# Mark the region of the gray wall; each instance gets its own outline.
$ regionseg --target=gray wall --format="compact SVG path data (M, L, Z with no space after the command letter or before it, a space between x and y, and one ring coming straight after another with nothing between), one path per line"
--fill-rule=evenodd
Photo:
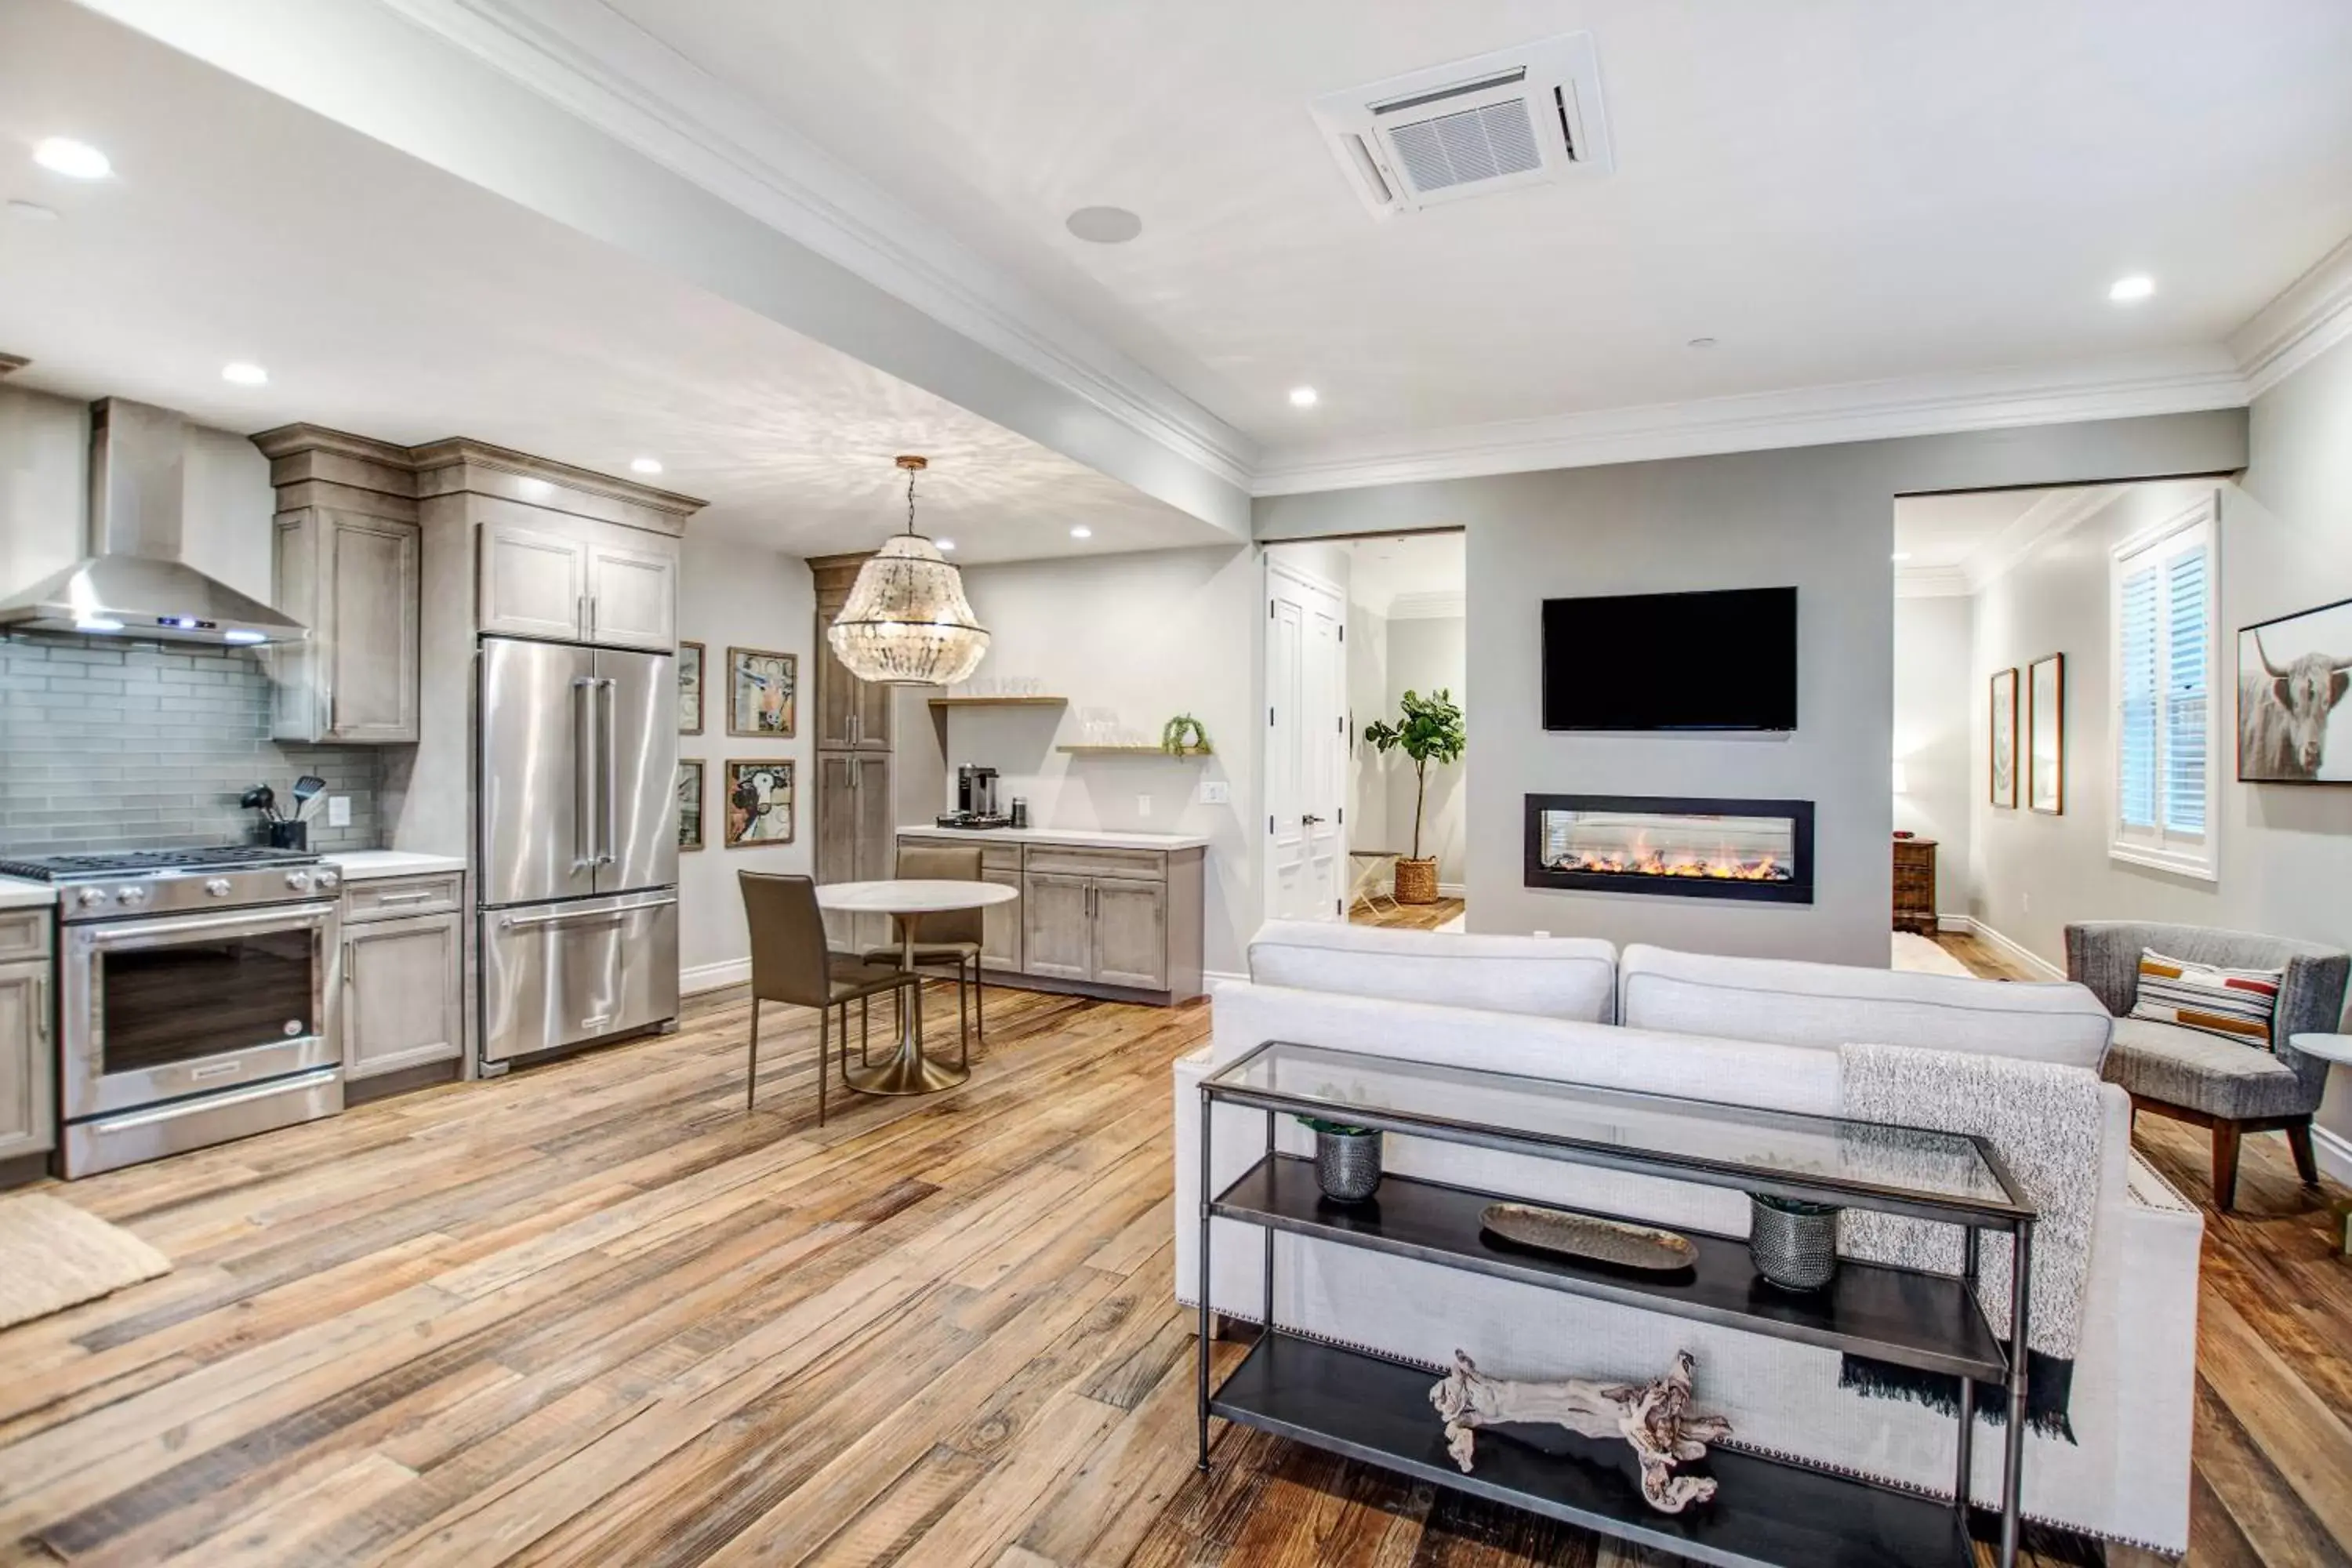
M2222 411L1404 485L1259 500L1255 525L1264 541L1455 526L1468 530L1468 684L1477 702L1469 763L1468 924L1477 931L1548 931L1729 952L1779 954L1884 966L1888 961L1893 679L1892 503L1896 494L2235 470L2246 459L2244 413ZM1781 740L1555 735L1540 729L1540 601L1549 596L1761 584L1795 584L1801 590L1800 731ZM1818 805L1817 903L1810 907L1539 890L1522 887L1520 826L1523 795L1538 791L1807 797Z
M1972 743L1982 704L1973 705L1973 601L1966 596L1897 597L1894 621L1894 702L1893 758L1906 767L1907 793L1893 798L1893 826L1937 841L1937 913L1963 917L1969 914L1971 817L1978 795Z
M2324 355L2255 402L2251 412L2249 466L2235 482L2199 487L2141 487L1997 581L1977 597L1975 700L1980 719L1989 672L2056 649L2067 653L2068 808L2059 818L1977 805L1975 914L1998 931L2049 961L2063 963L2063 925L2075 919L2128 917L2253 930L2352 947L2352 786L2240 784L2225 760L2218 810L2220 877L2210 883L2114 861L2107 857L2111 683L2107 621L2107 565L2110 545L2179 510L2198 489L2220 491L2223 734L2226 759L2234 736L2236 631L2240 626L2352 596L2352 343ZM2352 1138L2352 1100L2340 1071L2322 1123ZM1983 768L1979 741L1972 767Z

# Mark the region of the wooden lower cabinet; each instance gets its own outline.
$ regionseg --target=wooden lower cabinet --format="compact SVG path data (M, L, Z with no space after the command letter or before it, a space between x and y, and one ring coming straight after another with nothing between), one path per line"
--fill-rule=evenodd
M1045 989L1105 994L1129 999L1177 1001L1202 994L1204 851L1143 849L1129 844L1025 844L978 834L945 832L900 834L899 844L980 846L985 854L983 880L1021 890L1019 902L991 907L984 916L982 964L995 983L1019 986L1025 979Z
M46 960L0 964L0 1161L53 1149L56 1140L53 1026L54 1007L50 963Z
M346 1079L354 1080L436 1062L461 1059L464 1051L463 973L464 917L459 911L352 918L351 894L361 891L378 897L391 884L372 881L348 889L343 935L343 1062ZM416 879L418 894L425 894L438 879Z

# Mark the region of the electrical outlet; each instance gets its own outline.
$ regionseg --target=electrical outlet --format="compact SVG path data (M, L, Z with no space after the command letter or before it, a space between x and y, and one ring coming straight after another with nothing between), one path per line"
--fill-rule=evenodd
M1139 794L1137 797L1137 813L1139 817L1147 818L1152 816L1153 804L1153 797L1148 794Z
M2022 912L2031 912L2031 893L2025 893L2021 895Z
M352 812L350 796L344 795L331 795L328 797L327 813L327 826L336 827L346 827L351 825Z
M1198 790L1198 801L1204 805L1225 805L1230 803L1231 798L1229 783L1223 781L1202 781Z

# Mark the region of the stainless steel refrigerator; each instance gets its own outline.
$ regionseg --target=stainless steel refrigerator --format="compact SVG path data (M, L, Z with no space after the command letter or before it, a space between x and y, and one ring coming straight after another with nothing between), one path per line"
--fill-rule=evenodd
M672 655L485 637L480 647L477 737L481 1058L493 1069L519 1056L653 1027L676 1018L678 996L676 791L676 689Z

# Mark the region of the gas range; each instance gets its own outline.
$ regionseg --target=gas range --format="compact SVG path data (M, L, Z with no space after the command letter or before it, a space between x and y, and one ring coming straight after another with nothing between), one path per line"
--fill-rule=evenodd
M235 909L306 900L334 893L340 874L316 853L236 845L177 849L0 858L0 874L58 885L60 921L70 923L205 909Z

